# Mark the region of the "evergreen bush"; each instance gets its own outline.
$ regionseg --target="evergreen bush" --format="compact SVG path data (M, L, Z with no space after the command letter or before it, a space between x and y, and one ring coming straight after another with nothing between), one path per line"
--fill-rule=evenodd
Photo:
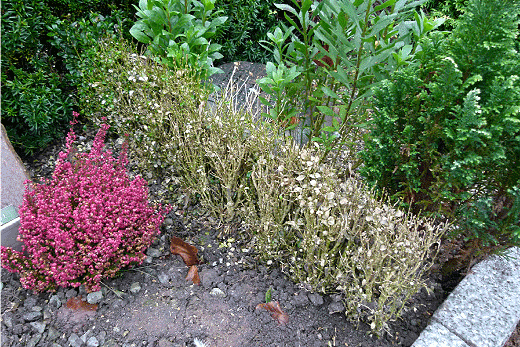
M467 237L480 239L484 244L520 243L520 77L520 54L515 48L520 9L518 1L471 0L453 32L446 35L437 31L421 42L422 51L417 53L417 62L397 72L375 92L376 102L371 131L364 154L365 167L361 170L368 180L395 197L403 198L416 211L438 212L446 217L456 218L462 231Z

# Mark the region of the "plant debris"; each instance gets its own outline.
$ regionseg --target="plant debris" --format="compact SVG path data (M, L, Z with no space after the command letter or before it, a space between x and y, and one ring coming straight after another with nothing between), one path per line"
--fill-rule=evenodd
M281 308L278 302L279 301L271 301L267 303L262 303L257 305L255 309L263 308L270 312L271 312L271 317L276 320L280 325L284 325L287 324L289 317Z

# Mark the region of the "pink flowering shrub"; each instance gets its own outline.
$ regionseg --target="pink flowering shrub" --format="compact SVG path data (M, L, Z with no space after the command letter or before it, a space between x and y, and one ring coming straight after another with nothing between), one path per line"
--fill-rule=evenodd
M108 125L103 124L97 134L90 152L77 154L72 146L76 138L72 126L66 140L67 151L60 153L52 178L39 184L31 184L27 180L23 203L19 210L21 225L18 236L24 244L22 253L9 248L1 247L2 266L11 272L20 273L22 287L36 291L53 291L58 287L77 287L84 284L88 292L99 290L101 278L114 276L118 270L128 265L141 264L146 257L144 253L160 230L167 209L149 206L147 181L140 177L130 180L126 172L127 156L127 146L125 142L118 160L114 159L111 151L103 150ZM78 114L74 112L74 120L71 125L75 124Z

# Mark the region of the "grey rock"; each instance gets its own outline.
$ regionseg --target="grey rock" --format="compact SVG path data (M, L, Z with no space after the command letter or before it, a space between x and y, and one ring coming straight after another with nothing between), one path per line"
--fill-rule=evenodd
M210 295L221 297L225 297L227 295L219 288L216 287L214 288L210 291Z
M23 315L22 318L27 322L32 322L38 320L42 315L42 313L38 311L32 311Z
M49 300L48 305L49 307L53 309L57 309L61 307L62 303L58 295L52 295Z
M91 304L96 304L100 302L103 297L103 295L101 291L96 291L98 292L93 292L88 294L87 297L87 302Z
M159 282L162 284L167 284L169 283L169 279L170 279L168 275L169 274L163 273L162 273L158 275Z
M158 250L154 248L151 247L147 249L146 254L147 256L152 257L159 257L161 256L161 252Z
M27 342L26 347L33 347L37 346L38 342L40 341L42 336L41 334L38 334L34 336Z
M295 295L292 297L292 301L295 306L304 306L308 304L309 304L309 299L305 292L301 292L297 294L299 295Z
M168 226L173 225L173 219L168 217L169 218L165 218L164 223L164 225Z
M10 329L12 329L13 325L13 323L11 315L9 313L5 313L3 319L3 323Z
M330 296L333 302L338 302L342 301L342 295L338 294L333 294Z
M98 339L96 337L92 336L87 340L86 345L88 347L96 347L100 345Z
M158 347L174 347L173 343L164 338L161 338L158 342Z
M201 278L201 283L205 288L209 288L212 287L219 282L221 276L219 276L216 269L212 268L208 269L205 269L199 273L199 274Z
M37 304L37 299L33 297L28 297L24 302L23 306L30 309Z
M97 337L99 341L100 345L104 345L102 344L106 341L105 340L107 334L104 330L100 332L97 336Z
M321 295L314 293L312 293L308 295L308 299L311 301L313 305L318 306L322 305L324 303L323 298Z
M119 347L119 345L112 339L110 339L104 343L103 347Z
M30 322L32 323L28 323L40 334L43 334L44 330L45 332L46 324L39 322Z
M66 298L70 298L74 297L78 295L78 293L76 289L69 289L65 294L65 296Z
M332 302L332 303L328 305L328 310L329 314L331 314L341 312L344 310L344 306L342 302L339 302L335 301L337 302Z
M91 333L91 330L87 330L80 338L85 344L88 338Z
M47 338L49 341L53 341L57 339L60 335L59 331L53 327L52 326L48 328L47 337Z
M134 294L137 294L141 289L140 283L138 282L133 282L130 287L130 292Z
M56 343L52 343L51 347L62 347L60 344Z
M83 342L79 336L76 334L74 333L69 336L68 341L71 347L79 347L83 346L84 343Z
M33 306L32 309L32 311L41 311L44 309L40 306Z

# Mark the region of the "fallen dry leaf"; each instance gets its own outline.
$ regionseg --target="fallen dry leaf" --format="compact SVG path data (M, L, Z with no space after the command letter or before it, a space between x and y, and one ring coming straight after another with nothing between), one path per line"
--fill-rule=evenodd
M186 278L187 281L193 281L194 284L199 285L200 285L201 282L200 279L197 266L193 265L192 265L189 270L187 275Z
M288 322L289 316L285 313L282 310L278 302L276 301L271 301L267 303L262 303L257 305L255 309L263 308L270 312L271 312L272 319L273 318L278 321L279 324L284 325Z
M95 304L90 304L85 301L84 301L79 297L72 297L67 301L66 306L68 308L72 310L91 311L96 311L99 305Z
M170 245L170 250L172 254L176 255L180 255L183 260L187 266L190 266L199 264L199 259L198 261L197 254L198 250L193 246L188 244L179 238L175 237L172 237Z

